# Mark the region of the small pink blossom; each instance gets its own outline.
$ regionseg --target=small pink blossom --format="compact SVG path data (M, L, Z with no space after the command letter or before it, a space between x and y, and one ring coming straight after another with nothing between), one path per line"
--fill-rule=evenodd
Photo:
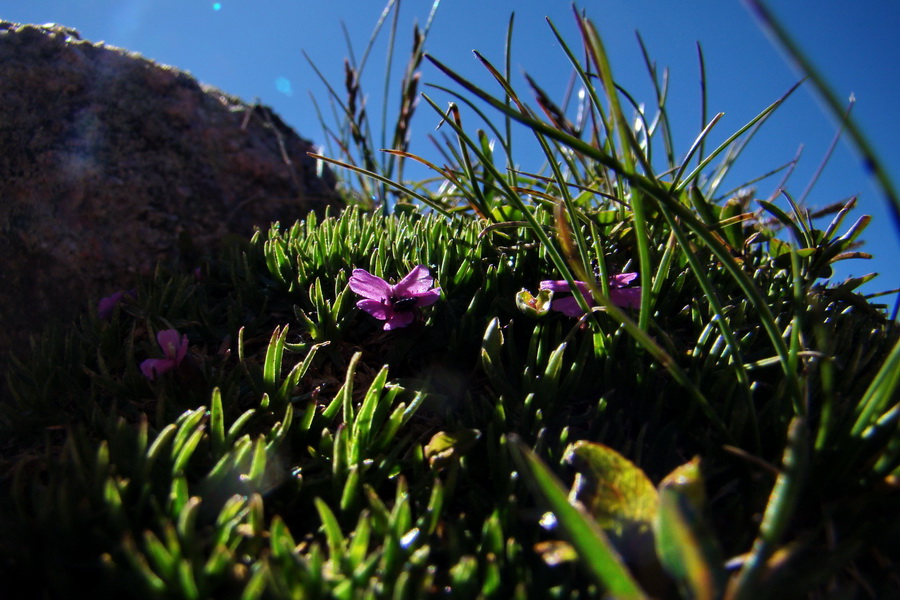
M97 310L99 318L103 320L107 320L111 318L117 305L124 301L126 297L132 297L135 295L133 290L129 291L119 291L100 299L98 303Z
M157 337L157 341L163 352L165 358L157 359L148 359L143 361L140 366L142 373L151 381L168 371L176 367L184 360L188 346L188 339L186 335L182 335L179 339L179 333L175 328L158 332Z
M440 288L432 288L434 281L427 267L418 264L411 272L395 285L388 284L385 280L371 274L363 269L354 269L349 280L350 289L365 298L357 302L357 306L377 319L386 321L383 330L390 330L409 326L415 319L415 308L432 305L440 298Z
M625 287L638 277L638 273L623 273L612 276L609 280L610 291L609 296L610 301L617 306L624 308L636 308L640 306L641 287ZM551 308L570 317L581 317L584 312L573 295L562 298L554 298L551 303ZM553 291L554 293L571 291L569 284L564 280L545 280L540 283L539 289ZM588 307L592 307L598 305L590 293L590 287L586 282L576 281L576 285L579 291L585 299Z

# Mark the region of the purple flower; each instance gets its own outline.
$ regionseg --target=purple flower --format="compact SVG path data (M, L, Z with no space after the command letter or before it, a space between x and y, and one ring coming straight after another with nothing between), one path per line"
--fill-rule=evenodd
M115 307L123 301L127 297L133 297L135 294L134 290L129 291L119 291L112 294L99 300L97 309L99 318L106 321L112 317Z
M610 278L609 283L610 290L609 298L612 303L623 308L636 308L640 306L641 287L624 287L638 277L638 273L621 273ZM554 298L551 303L551 308L571 317L581 317L584 312L573 295L559 299ZM539 289L553 291L554 293L571 291L569 284L564 280L545 280L540 283ZM581 281L575 281L576 285L579 291L585 299L589 308L598 305L590 293L589 285Z
M188 339L186 335L182 335L179 339L179 333L175 328L158 332L157 339L159 345L163 351L164 358L160 359L148 359L143 361L140 366L141 371L148 379L153 380L160 375L178 366L184 360L188 346Z
M416 265L411 272L395 285L391 285L384 280L362 269L354 269L349 280L350 289L365 298L357 302L357 306L377 319L386 321L383 330L390 330L408 326L415 320L415 308L432 305L440 298L440 288L432 288L434 280L426 266Z

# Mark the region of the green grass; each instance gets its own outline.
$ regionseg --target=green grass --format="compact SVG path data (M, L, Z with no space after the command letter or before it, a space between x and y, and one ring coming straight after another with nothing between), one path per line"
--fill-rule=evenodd
M392 133L380 123L393 150L379 155L367 117L358 107L365 59L348 62L346 97L331 89L336 122L326 130L335 147L323 159L342 168L348 208L258 233L204 266L201 278L160 270L103 321L92 309L63 334L48 330L7 373L8 399L0 405L0 522L0 574L7 589L31 589L26 597L251 598L776 598L889 597L896 594L898 516L900 339L884 308L855 292L865 279L831 282L833 262L863 256L856 248L868 219L847 223L851 205L816 214L787 195L784 205L754 200L752 193L723 194L718 186L748 139L785 100L779 98L715 150L704 141L716 118L676 157L663 96L646 103L657 112L635 116L639 103L618 86L593 23L576 13L580 39L558 41L585 93L582 106L559 106L530 79L537 108L509 82L509 67L482 62L504 90L499 97L477 88L424 50L428 26L420 33L401 83L402 104ZM442 291L440 302L421 310L412 326L394 331L358 308L348 278L356 267L395 282L419 263L428 267ZM444 111L424 93L422 107L444 121L441 162L412 153L407 139L421 60L430 60L447 78L435 85L454 94L459 103ZM541 280L588 281L596 305L578 320L541 308L535 298ZM139 371L142 360L161 356L155 333L174 328L190 339L187 359L152 382ZM527 125L546 155L546 168L512 171L516 150L510 132L513 121ZM614 304L608 278L623 271L640 273L640 307L625 309ZM404 181L402 164L411 159L434 169L435 181ZM471 129L470 120L486 121L490 133ZM389 2L378 29L397 9Z

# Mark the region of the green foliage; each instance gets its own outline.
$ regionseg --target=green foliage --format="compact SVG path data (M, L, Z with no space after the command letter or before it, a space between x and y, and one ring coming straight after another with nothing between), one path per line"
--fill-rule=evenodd
M658 73L647 60L659 96L651 115L616 85L599 36L590 21L576 13L582 47L558 40L585 92L581 107L559 106L528 77L545 121L516 93L508 72L480 59L505 93L495 98L429 57L465 94L445 88L461 102L445 111L424 97L446 124L442 167L408 152L406 138L425 35L416 32L390 157L380 164L358 99L361 64L348 63L348 99L341 106L340 163L361 183L357 193L378 203L270 229L204 266L201 278L159 270L104 321L91 310L65 335L48 331L10 370L0 413L0 577L8 585L42 582L29 596L75 595L150 598L586 598L710 598L815 597L821 590L865 587L887 596L896 592L885 573L897 564L897 477L900 473L900 342L881 308L854 292L866 277L835 284L827 281L834 261L867 256L856 249L867 218L841 230L853 203L834 209L826 226L786 193L786 205L718 191L741 148L785 98L781 98L707 155L704 141L716 118L700 133L683 159L676 158ZM392 331L358 308L348 280L357 267L394 283L417 264L430 268L442 300L419 311L412 326ZM555 311L551 292L531 293L546 279L587 282L595 305L575 320ZM187 356L179 365L150 382L139 365L157 354L156 332L175 328L190 340ZM527 124L547 156L545 174L514 171L511 121ZM622 271L640 274L641 306L629 310L613 303L609 279ZM423 162L443 179L439 190L401 180L402 158ZM466 129L472 114L486 121L491 134ZM505 126L492 125L484 107L500 112Z

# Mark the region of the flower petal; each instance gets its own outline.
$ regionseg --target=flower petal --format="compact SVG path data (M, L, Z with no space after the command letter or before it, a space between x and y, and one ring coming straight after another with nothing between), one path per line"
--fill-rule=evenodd
M561 312L566 316L578 318L585 314L585 312L580 306L574 296L559 299L554 298L551 303L551 308L556 311ZM588 306L592 306L595 304L589 300L588 302Z
M181 343L178 349L176 359L176 364L180 364L185 357L189 346L187 335L182 335Z
M393 294L397 297L405 297L422 294L428 291L434 285L434 280L428 268L422 265L417 265L402 280L393 286Z
M357 307L374 317L381 320L386 320L392 317L395 311L389 306L377 300L369 299L364 299L357 302Z
M617 288L624 287L630 283L638 277L638 273L620 273L622 274L615 275L609 278L609 283L610 287Z
M610 292L609 298L612 303L620 307L627 308L637 308L640 306L641 298L641 287L630 287L632 288L611 289Z
M112 294L99 300L97 309L98 315L102 320L108 320L112 315L116 306L124 299L124 292L120 291Z
M567 292L571 291L569 284L564 280L546 280L540 282L539 289L542 290L549 290L555 292ZM590 293L590 288L588 284L582 281L575 280L575 283L577 288L587 297Z
M158 344L161 348L166 359L175 361L175 364L179 364L183 359L186 353L188 345L188 340L186 335L181 336L177 330L173 329L158 332L157 337Z
M549 290L555 292L566 292L570 291L570 287L568 283L564 280L544 280L540 282L539 287L540 290Z
M351 290L365 298L377 300L386 300L390 298L392 293L391 286L384 280L371 274L363 269L354 269L349 280L349 286Z
M635 308L640 305L641 287L624 287L639 277L637 273L620 273L609 278L610 293L609 298L612 303L623 308ZM563 298L554 298L551 305L552 309L563 313L571 317L579 317L584 314L574 296ZM540 289L556 292L568 292L572 291L568 283L564 280L546 280L540 282ZM597 305L592 297L587 283L580 281L575 281L576 287L586 299L589 307Z
M142 372L147 379L152 380L170 370L176 366L175 360L165 359L146 359L141 363L140 368Z
M435 288L423 293L415 295L416 301L416 306L421 307L432 305L440 299L441 288Z
M392 330L402 328L410 325L413 321L415 316L413 312L394 312L384 326L384 330Z

